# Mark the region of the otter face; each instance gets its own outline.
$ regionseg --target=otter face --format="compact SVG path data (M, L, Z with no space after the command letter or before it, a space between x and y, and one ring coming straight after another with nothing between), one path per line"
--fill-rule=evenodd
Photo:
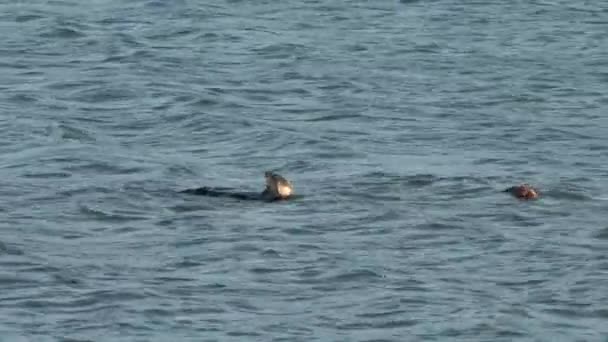
M521 185L515 186L508 189L508 191L512 193L515 197L522 199L537 199L539 196L538 192L528 184L523 184Z
M291 183L283 177L273 172L269 171L265 172L266 184L266 188L271 194L277 198L283 199L287 198L293 194L293 187Z

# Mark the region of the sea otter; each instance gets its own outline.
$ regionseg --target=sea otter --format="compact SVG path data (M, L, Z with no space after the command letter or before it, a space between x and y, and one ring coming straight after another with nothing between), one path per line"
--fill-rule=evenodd
M539 195L538 191L531 186L527 184L523 184L515 186L505 189L504 192L508 192L510 193L517 198L527 200L532 199L536 199L540 196Z
M265 171L266 187L262 193L242 192L236 192L229 188L216 188L204 187L193 189L182 190L181 193L185 193L197 195L202 195L216 197L229 197L244 200L263 200L268 201L285 200L293 196L294 191L293 186L290 181L278 174L270 171Z

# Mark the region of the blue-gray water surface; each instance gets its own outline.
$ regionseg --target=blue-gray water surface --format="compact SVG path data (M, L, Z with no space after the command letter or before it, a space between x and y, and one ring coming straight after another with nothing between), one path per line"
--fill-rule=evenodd
M551 0L520 1L392 0L370 1L106 0L1 1L0 15L0 341L608 341L608 11L607 2ZM262 191L265 170L275 170L292 181L299 197L276 203L187 195L178 191L201 186L222 186L244 191ZM526 181L542 192L539 201L520 201L501 190Z

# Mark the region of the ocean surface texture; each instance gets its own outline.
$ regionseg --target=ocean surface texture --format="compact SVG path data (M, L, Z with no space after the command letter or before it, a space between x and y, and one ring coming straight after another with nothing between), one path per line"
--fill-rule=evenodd
M0 342L330 341L608 341L608 1L535 0L531 1L385 0L374 1L114 0L0 1ZM298 196L294 200L272 203L179 194L180 190L203 186L231 187L238 191L263 191L265 170L274 170L292 181ZM523 181L539 188L542 199L522 202L501 191Z

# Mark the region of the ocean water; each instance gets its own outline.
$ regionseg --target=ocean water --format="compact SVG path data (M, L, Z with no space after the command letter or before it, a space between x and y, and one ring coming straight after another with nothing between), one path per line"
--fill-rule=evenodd
M0 341L608 341L608 5L601 1L536 0L532 1L381 0L377 1L200 1L35 0L0 2ZM294 183L297 199L274 203L186 195L177 191L198 186L223 186L245 191L262 191L265 170L275 170ZM538 201L519 201L500 191L523 181L538 187L543 195Z

